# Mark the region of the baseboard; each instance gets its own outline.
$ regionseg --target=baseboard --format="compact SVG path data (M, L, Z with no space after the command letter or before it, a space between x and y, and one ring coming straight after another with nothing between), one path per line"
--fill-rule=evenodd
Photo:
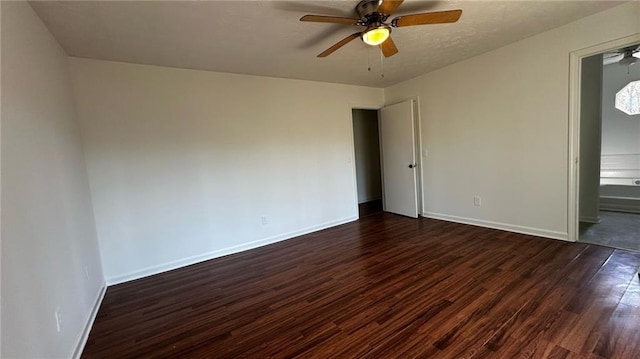
M100 291L95 301L91 312L86 322L83 330L80 335L75 344L73 353L72 358L80 358L88 339L90 331L92 327L100 307L105 295L107 286L106 283L103 283Z
M351 222L359 219L354 216L329 222L274 236L222 249L201 254L149 267L126 274L107 278L107 285L113 285L118 284L161 273L216 258L264 246L328 228Z
M640 214L640 199L634 198L623 197L605 196L600 196L600 210Z
M502 223L469 218L455 216L431 212L423 212L422 215L424 217L471 225L495 229L524 234L566 241L570 241L568 238L568 233L523 226L514 225Z
M581 222L597 224L601 222L600 218L598 217L592 217L582 216L580 217L579 218L580 223Z
M634 207L616 206L602 205L599 210L604 211L619 212L635 214L640 214L640 210Z

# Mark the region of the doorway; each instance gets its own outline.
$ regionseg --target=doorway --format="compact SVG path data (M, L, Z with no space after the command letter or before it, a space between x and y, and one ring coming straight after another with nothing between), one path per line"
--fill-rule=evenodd
M380 147L379 116L378 110L360 109L352 109L352 113L356 178L358 208L359 216L362 217L382 211L382 180Z
M579 168L578 221L578 241L630 250L640 251L640 112L637 107L640 100L640 43L621 46L581 58L580 91L579 147L580 162Z
M422 211L422 167L420 159L421 148L419 106L418 97L386 106L378 110L352 109L354 145L354 163L357 204L359 215L363 216L382 211L418 219Z

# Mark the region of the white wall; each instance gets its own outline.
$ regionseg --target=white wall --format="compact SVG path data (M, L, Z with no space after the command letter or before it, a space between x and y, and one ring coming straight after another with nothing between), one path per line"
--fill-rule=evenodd
M354 145L355 159L357 179L358 203L362 203L382 198L381 171L379 139L378 122L377 110L372 110L354 109L352 113L353 119Z
M640 32L640 3L628 3L455 64L385 89L386 104L420 95L423 145L429 150L429 157L424 158L423 197L427 216L506 229L556 238L566 239L568 230L567 208L568 156L569 52ZM473 206L473 195L482 195L482 207Z
M2 101L1 105L2 127L1 137L2 229L2 358L67 358L72 356L104 284L88 184L75 112L69 72L68 58L26 2L2 2ZM57 333L54 312L58 308L62 315L62 330Z
M581 98L580 121L580 142L579 207L579 219L586 222L599 223L599 197L600 175L601 120L602 74L602 55L595 55L582 59L581 85L580 94Z
M1 174L2 170L1 161L0 162L0 358L2 355L2 295L1 275L2 261L2 235L1 231L2 225L2 198L1 193L2 176ZM1 109L2 105L2 89L0 85L0 159L1 159L2 155L2 129L2 113ZM0 55L0 84L2 83L2 64L3 60ZM0 29L2 22L2 7L0 3ZM2 41L1 38L1 28L0 31L0 45ZM1 56L1 47L0 49L0 54Z
M119 282L190 263L288 238L298 234L356 219L356 192L352 162L351 107L374 107L383 105L383 90L379 89L323 83L220 73L71 58L72 75L86 148L87 162L99 241L108 282ZM267 216L267 225L262 224L262 216Z
M2 180L2 174L1 176L2 169L1 162L0 164L0 358L2 355L2 296L1 274L2 262L2 235L1 231L2 225L2 210L1 212L2 204L1 188ZM1 147L2 139L2 129L2 115L1 111L2 103L2 90L0 86L0 160L2 156L2 145ZM0 84L2 83L2 63L3 61L0 55ZM2 7L0 3L0 27L1 29L2 17ZM0 45L1 43L1 31L0 29ZM0 51L1 54L1 48Z
M632 185L634 179L640 178L640 115L629 115L615 108L615 94L632 81L640 80L640 63L628 67L615 64L604 66L603 75L602 106L602 173L601 184Z
M602 152L603 155L629 154L635 154L640 153L640 115L629 115L615 108L615 94L630 82L640 80L640 59L638 63L629 67L616 64L604 66L603 75L602 106L603 125Z

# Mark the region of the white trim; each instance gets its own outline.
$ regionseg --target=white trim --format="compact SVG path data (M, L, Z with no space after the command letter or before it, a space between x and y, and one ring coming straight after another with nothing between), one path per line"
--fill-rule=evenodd
M454 216L445 214L430 212L423 212L422 215L424 217L471 225L495 229L548 238L566 241L570 241L568 238L568 234L562 232L523 226L495 222L463 217Z
M640 198L635 197L623 196L601 196L598 198L603 199L624 200L629 201L636 202L640 202Z
M381 130L382 126L381 109L377 111L378 121L378 136L379 152L380 162L379 160L380 170L381 191L382 197L382 211L386 211L385 189L384 174L384 161L382 147L382 134Z
M599 217L592 217L580 216L579 218L579 222L582 222L596 224L600 223L601 221Z
M109 286L138 279L172 270L220 257L260 247L289 239L306 234L358 220L357 216L350 217L336 220L290 232L226 248L184 258L157 265L152 266L126 274L106 278Z
M609 211L631 213L640 214L640 198L627 197L605 196L600 196L600 210Z
M640 42L640 34L636 34L602 43L586 48L570 52L569 74L569 130L568 147L569 151L568 156L568 194L567 198L568 222L567 227L568 240L573 241L578 241L578 228L579 224L578 211L579 202L578 198L579 192L579 135L580 116L581 62L582 58L598 54L617 49Z
M92 327L95 321L96 317L105 295L107 287L106 283L103 282L100 290L95 300L93 305L92 310L86 322L83 330L78 338L75 343L72 358L80 358L86 344Z
M424 202L423 186L424 170L423 152L422 131L422 120L420 114L420 105L419 96L412 97L414 108L414 118L416 130L415 138L417 151L416 158L416 163L418 164L417 179L418 212L419 215L423 212L425 207Z

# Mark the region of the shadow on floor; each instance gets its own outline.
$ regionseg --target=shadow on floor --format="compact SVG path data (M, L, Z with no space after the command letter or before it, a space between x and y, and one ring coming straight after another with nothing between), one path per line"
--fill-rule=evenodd
M372 214L382 212L382 200L380 199L381 200L376 200L359 204L358 206L359 210L359 217L363 217Z

